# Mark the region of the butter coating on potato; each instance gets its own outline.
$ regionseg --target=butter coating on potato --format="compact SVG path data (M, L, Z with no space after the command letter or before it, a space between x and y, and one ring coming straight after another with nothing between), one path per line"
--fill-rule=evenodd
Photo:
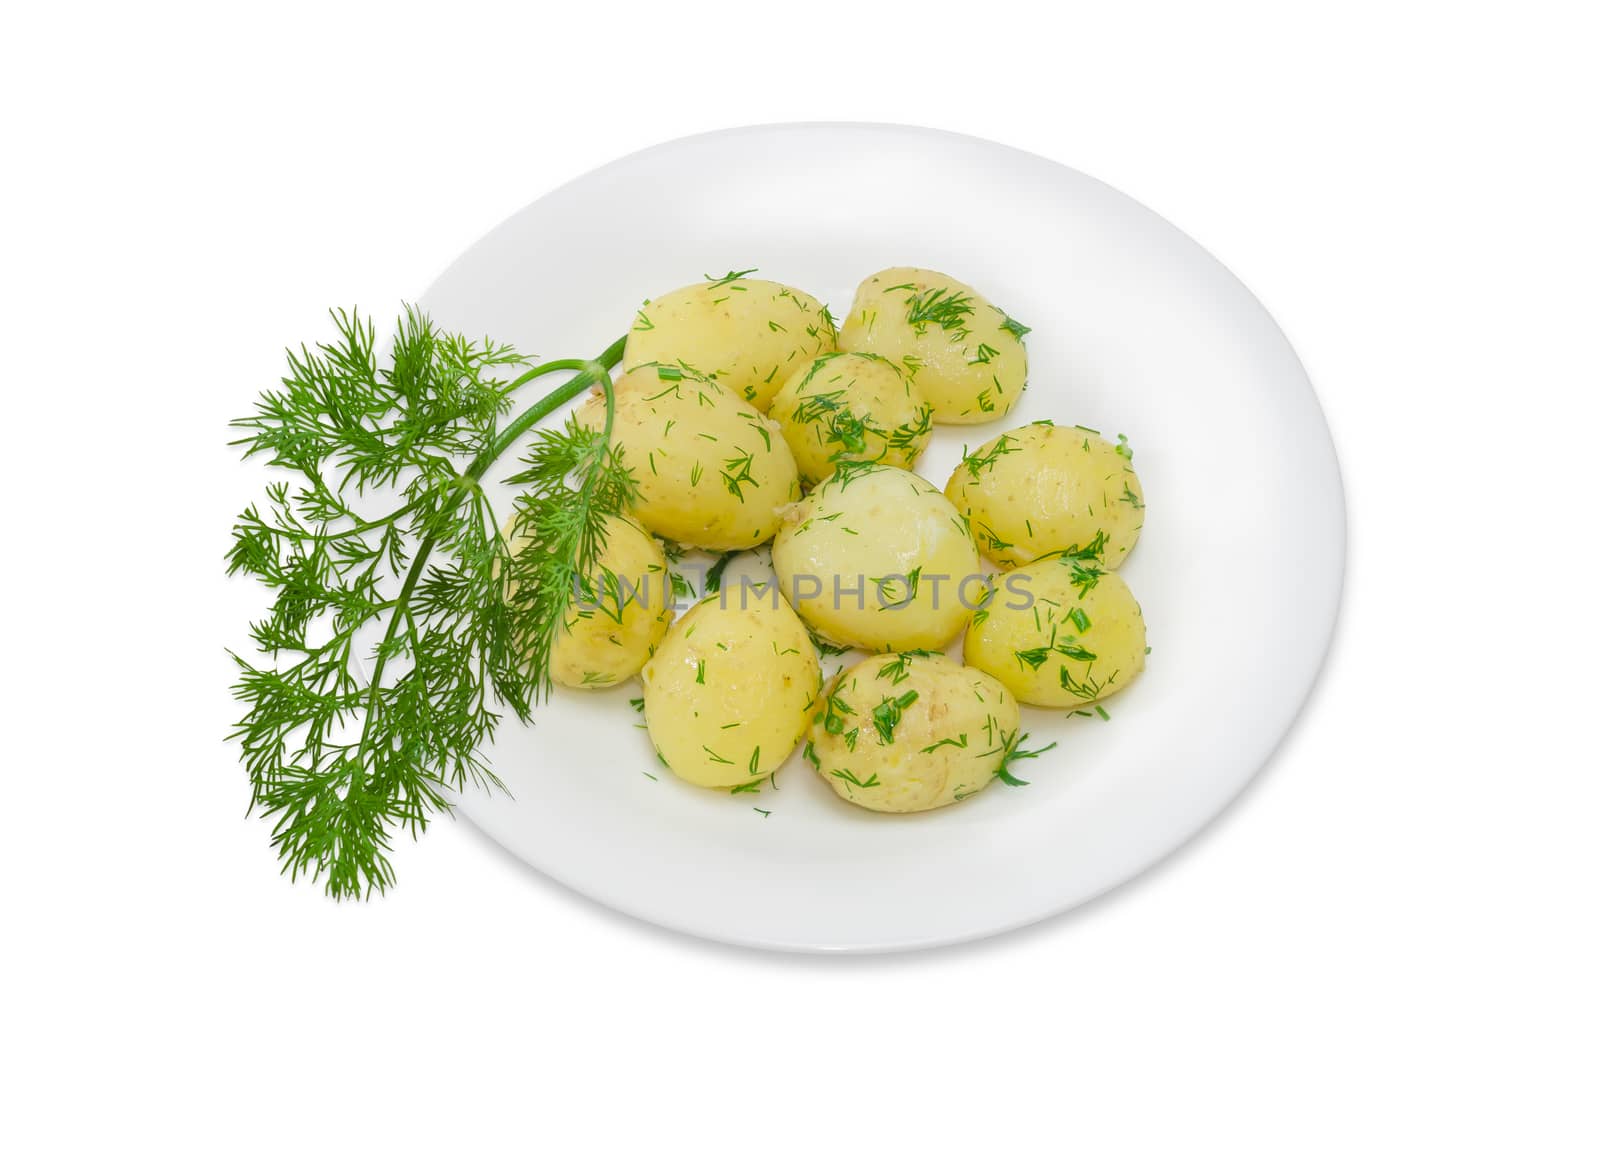
M966 456L951 474L944 493L969 521L981 551L1002 567L1017 567L1054 552L1089 546L1099 533L1104 535L1102 561L1108 570L1118 567L1134 547L1144 521L1143 490L1132 466L1132 452L1124 437L1114 444L1088 428L1059 426L1045 420L1011 430Z
M932 411L926 399L912 387L900 368L879 355L847 353L821 356L791 375L773 401L768 414L778 422L806 482L815 483L828 477L839 463L880 462L910 469L926 447L932 432Z
M770 584L761 589L727 588L693 606L670 630L643 671L644 718L649 735L664 763L683 780L707 788L742 786L776 772L805 735L822 683L818 660L804 625Z
M834 323L823 301L790 286L747 276L752 270L681 288L648 301L638 312L627 336L623 364L628 371L649 363L686 366L703 372L763 412L789 377L817 355L838 349Z
M1000 682L976 668L961 665L938 653L873 655L837 676L818 711L806 757L842 799L879 812L921 812L963 800L988 786L1018 741L1019 709L1017 701Z
M1127 687L1143 671L1148 635L1140 606L1123 578L1091 557L1066 555L1047 558L997 576L992 595L975 615L964 640L964 659L1004 683L1022 703L1049 708L1079 708L1092 705Z
M839 331L841 349L882 355L907 371L915 388L928 399L936 423L981 423L999 419L1009 410L1023 390L1027 374L1027 359L1022 337L1030 331L961 280L934 270L897 266L872 275L859 285L849 312Z
M782 591L808 625L830 642L876 651L901 651L941 648L959 635L986 587L971 534L953 506L935 487L914 473L889 465L844 465L807 495L799 505L788 510L771 552Z
M651 532L685 545L718 551L749 549L768 540L777 532L782 508L800 497L798 470L777 425L706 376L686 368L652 364L630 372L617 381L613 444L622 448L623 462L640 487L634 513ZM577 412L579 422L596 430L603 425L604 403L592 397Z

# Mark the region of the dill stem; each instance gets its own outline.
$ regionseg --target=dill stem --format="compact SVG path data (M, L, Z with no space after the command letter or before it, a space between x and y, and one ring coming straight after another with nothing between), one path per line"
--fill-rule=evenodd
M594 360L565 359L548 362L529 369L507 385L508 393L536 379L562 369L578 372L570 379L547 394L503 427L461 475L461 485L453 493L442 512L450 513L477 484L487 469L531 426L599 381L606 390L606 437L609 444L615 404L608 372L621 360L626 335L609 346ZM376 705L389 655L389 648L398 631L401 618L409 615L409 600L434 548L436 537L430 534L422 538L408 573L392 605L393 609L383 640L379 643L368 692L362 742L358 749L357 764L365 756L367 731L371 728L371 712Z
M344 531L328 534L318 534L318 539L324 541L334 541L359 535L385 525L390 522L396 520L414 508L413 504L407 504L384 516L370 521L363 520L360 525L352 527ZM288 537L297 537L296 532L262 524L259 528L271 533Z

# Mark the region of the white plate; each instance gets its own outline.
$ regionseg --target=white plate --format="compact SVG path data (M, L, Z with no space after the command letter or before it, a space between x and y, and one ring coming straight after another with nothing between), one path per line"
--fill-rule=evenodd
M491 759L513 795L466 794L458 809L521 859L582 893L635 916L696 935L759 947L830 951L895 950L962 941L1025 925L1083 902L1138 874L1192 836L1244 788L1291 725L1319 670L1336 616L1343 571L1344 510L1336 457L1314 393L1291 347L1260 304L1221 264L1158 215L1095 180L1047 160L982 140L902 126L815 124L738 129L669 143L606 165L533 203L469 249L427 291L421 302L445 326L556 356L592 356L625 330L642 298L744 267L823 296L841 316L858 279L889 265L919 265L957 274L1029 326L1030 387L1004 422L938 429L918 471L941 486L966 445L1040 417L1129 435L1149 508L1142 538L1122 570L1143 605L1153 650L1141 680L1109 701L1110 723L1027 710L1033 742L1061 745L1027 766L1028 788L993 785L973 800L935 812L899 817L868 814L837 799L796 754L760 796L704 791L674 780L659 766L628 702L638 684L590 695L558 694L531 727L504 726Z

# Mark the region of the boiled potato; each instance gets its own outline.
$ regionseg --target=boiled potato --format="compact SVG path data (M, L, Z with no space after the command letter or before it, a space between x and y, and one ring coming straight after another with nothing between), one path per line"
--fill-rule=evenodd
M673 596L667 559L659 543L629 517L613 517L606 520L606 531L594 572L569 604L552 643L549 670L554 682L576 688L605 688L630 678L641 669L664 636L672 619Z
M804 368L812 357L837 350L835 326L823 302L790 286L731 273L722 279L687 286L647 302L639 311L627 338L623 362L627 371L649 363L691 367L710 376L764 412L793 371Z
M1019 706L1002 684L978 669L962 666L937 653L876 655L839 674L818 712L807 757L841 797L860 806L883 812L923 811L963 800L988 786L1018 741Z
M948 500L920 476L891 465L843 465L788 512L771 550L781 589L808 625L829 641L877 651L942 648L960 633L984 586L971 533Z
M964 660L1004 683L1022 703L1051 708L1078 708L1091 705L1128 686L1143 669L1146 652L1146 629L1140 607L1122 577L1093 559L1070 556L1049 557L996 577L993 594L975 615L964 640Z
M645 722L650 737L666 766L685 781L704 787L733 787L751 783L775 772L802 739L821 689L821 670L805 627L769 584L759 588L727 588L695 605L672 627L642 672Z
M1058 426L1046 421L1008 431L964 458L950 477L944 492L969 521L981 550L1002 567L1017 567L1054 552L1098 546L1106 568L1119 567L1136 542L1145 517L1142 487L1132 468L1132 453L1124 438L1115 445L1087 428Z
M823 356L791 375L773 401L768 414L778 422L805 480L814 483L826 479L840 462L883 462L909 469L927 445L932 429L931 409L923 395L913 389L899 368L880 356L863 354L835 354Z
M630 516L608 517L594 570L579 592L575 590L552 640L548 667L552 680L568 687L588 689L608 688L633 676L645 663L671 624L673 598L669 567L662 547ZM513 517L504 527L509 550L514 557L533 537ZM520 588L513 571L507 591L514 597Z
M1027 360L1022 338L1029 330L962 282L938 271L914 268L891 268L868 277L859 287L839 334L841 349L882 355L909 371L914 387L930 402L935 423L982 423L1004 416L1020 394L1027 378Z
M640 487L634 513L650 531L679 543L717 551L753 548L771 538L779 526L779 510L800 497L798 473L793 456L775 424L710 379L679 368L647 365L617 380L613 442L621 448L624 462ZM604 402L597 394L578 409L578 422L597 430L604 424Z

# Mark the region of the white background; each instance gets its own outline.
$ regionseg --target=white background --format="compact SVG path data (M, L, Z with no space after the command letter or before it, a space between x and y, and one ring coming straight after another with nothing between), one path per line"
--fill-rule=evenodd
M0 1164L9 1169L591 1169L1594 1170L1600 1162L1595 720L1594 479L1600 268L1596 39L1571 5L1227 4L783 8L747 2L722 5L517 5L26 6L0 30L4 508L6 808L0 823ZM260 478L224 451L225 423L278 375L283 345L318 336L325 306L355 303L386 317L487 228L557 183L635 147L726 124L827 118L914 122L982 135L1056 158L1121 188L1196 236L1258 293L1296 345L1323 400L1343 462L1351 513L1345 614L1321 686L1297 729L1246 797L1178 856L1113 896L1025 933L929 955L846 959L767 956L689 941L606 912L543 881L465 826L442 825L399 853L400 887L380 902L342 907L280 879L224 733L234 713L221 646L238 640L256 601L220 574L227 525Z

